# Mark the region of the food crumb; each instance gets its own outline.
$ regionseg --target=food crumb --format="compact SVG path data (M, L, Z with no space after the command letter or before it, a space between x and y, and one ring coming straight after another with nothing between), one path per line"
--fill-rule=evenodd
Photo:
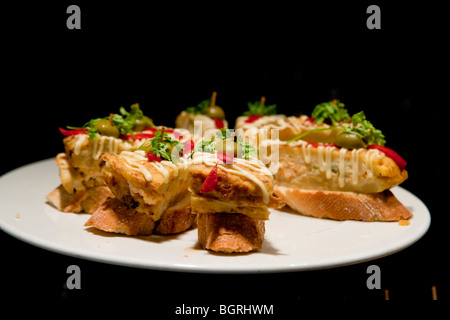
M398 224L401 226L406 226L410 225L410 221L408 220L399 220Z
M183 255L184 258L188 258L190 256L186 255Z
M20 213L16 213L15 216L15 217L18 221L21 217Z

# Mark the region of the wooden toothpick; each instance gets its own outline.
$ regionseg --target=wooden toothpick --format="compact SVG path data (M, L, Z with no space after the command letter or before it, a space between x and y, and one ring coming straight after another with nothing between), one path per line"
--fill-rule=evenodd
M214 91L212 94L210 107L211 107L215 106L216 96L218 94Z

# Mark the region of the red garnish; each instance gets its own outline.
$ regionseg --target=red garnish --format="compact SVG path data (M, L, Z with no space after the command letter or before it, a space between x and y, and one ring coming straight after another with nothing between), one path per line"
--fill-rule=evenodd
M306 122L310 122L311 124L315 124L315 119L313 117L309 117L304 121Z
M120 138L125 140L132 141L140 140L145 139L150 139L155 137L155 132L160 130L158 130L154 128L148 128L141 132L135 133L134 134L134 135L129 134L123 135ZM177 132L174 132L174 130L169 129L165 129L164 132L169 134L172 133L175 138L180 139L178 138L182 136Z
M218 163L218 161L214 167L213 167L203 183L201 189L200 188L200 193L204 193L213 191L217 185L218 181L217 169Z
M148 153L147 151L147 157L149 162L155 162L153 161L160 162L162 161L162 159L154 155L149 151Z
M309 142L307 141L308 144L312 145L312 146L317 148L317 147L321 146L326 147L339 147L335 144L323 143L324 144L320 143L322 144L311 142Z
M224 128L224 123L221 119L217 118L214 118L215 126L215 127L219 129Z
M73 129L69 130L59 127L59 131L65 136L72 136L82 134L86 134L87 129Z
M251 115L247 117L249 118L245 120L245 123L252 123L256 121L257 120L263 116L260 115Z
M153 133L135 133L134 136L130 134L127 134L121 137L122 139L132 141L140 140L145 139L150 139L155 137L155 134Z
M376 149L382 152L388 157L390 158L397 164L401 171L402 171L406 168L407 163L400 155L393 150L389 148L383 146L377 145L370 145L366 148L369 149Z
M217 152L217 159L218 159L227 164L233 164L234 156L234 154L219 152Z
M183 142L183 147L184 145L183 151L183 155L185 155L192 152L194 148L195 145L194 144L193 140L190 140Z

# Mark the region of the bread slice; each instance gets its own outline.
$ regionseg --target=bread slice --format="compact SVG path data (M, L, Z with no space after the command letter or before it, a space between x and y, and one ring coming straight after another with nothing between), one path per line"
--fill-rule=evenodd
M296 188L291 188L280 186L274 186L274 193L284 201L289 207L302 214L319 218L326 218L338 220L380 221L397 221L412 218L412 213L388 190L373 194L367 194L350 192L312 190L307 190Z
M124 234L133 236L140 235L149 235L153 233L166 234L173 234L182 232L189 229L195 225L195 215L191 213L190 198L188 193L180 202L165 211L162 215L160 220L154 222L150 216L132 209L126 204L115 198L110 199L99 207L85 224L85 226L91 226L103 231Z
M218 252L229 253L238 252L248 252L261 249L264 238L265 230L265 221L249 217L243 214L235 213L217 213L207 214L199 213L197 222L198 228L198 243L205 249L209 249Z
M155 224L150 217L142 213L137 212L121 202L116 198L111 198L99 207L93 214L85 224L85 226L91 226L104 231L124 234L129 235L147 235L151 234L155 226Z
M46 199L60 211L76 213L83 212L91 214L95 212L99 206L105 202L108 198L115 197L107 186L98 186L90 188L86 190L77 192L72 194L68 193L64 186L60 185L46 196Z
M155 233L164 234L174 234L182 232L191 228L195 227L196 223L196 214L192 213L190 197L190 193L186 193L186 196L180 201L173 206L168 208L162 215L160 219L156 224Z

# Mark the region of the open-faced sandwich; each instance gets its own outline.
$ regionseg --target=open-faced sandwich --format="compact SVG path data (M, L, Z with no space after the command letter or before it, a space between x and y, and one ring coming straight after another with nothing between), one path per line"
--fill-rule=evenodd
M228 128L228 123L225 118L225 114L222 108L215 104L217 93L213 92L211 98L202 101L196 106L189 107L178 115L175 122L175 127L186 129L194 136L195 143L201 141L204 133L210 129L217 129Z
M275 184L274 193L293 209L303 214L316 217L343 220L382 221L397 221L410 218L412 214L398 201L389 189L407 180L406 162L394 151L384 146L385 138L381 131L376 129L366 118L363 111L350 116L338 101L318 105L314 110L312 119L308 120L311 129L288 141L270 141L271 147L278 146L278 170L275 176Z
M254 148L240 137L236 137L228 129L222 129L215 136L198 144L191 155L192 159L190 170L191 177L190 190L192 194L191 204L193 212L197 214L198 240L203 248L224 253L241 252L247 252L260 249L263 242L265 230L265 222L270 215L269 207L279 208L284 205L272 193L274 183L272 174L261 161L254 156L256 152Z
M100 156L109 153L117 153L137 147L146 139L152 138L160 128L154 126L152 120L144 115L138 104L133 104L129 111L122 107L119 114L111 114L107 117L92 119L81 127L70 127L66 129L60 128L60 132L65 136L63 140L65 152L57 155L56 160L59 170L61 185L47 195L47 199L60 210L66 212L84 212L91 213L95 211L99 205L112 195L104 181L102 172L104 163ZM170 129L171 136L182 138L180 133ZM188 133L184 132L183 141L191 141Z
M188 188L190 180L189 169L189 160L183 156L184 145L178 140L171 137L163 130L156 132L155 136L133 151L123 151L119 154L111 153L105 154L100 158L105 161L105 167L103 171L104 180L115 197L107 201L96 210L86 224L108 232L124 233L130 235L147 235L154 232L163 234L183 232L193 226L195 221L195 215L191 214L190 195Z

